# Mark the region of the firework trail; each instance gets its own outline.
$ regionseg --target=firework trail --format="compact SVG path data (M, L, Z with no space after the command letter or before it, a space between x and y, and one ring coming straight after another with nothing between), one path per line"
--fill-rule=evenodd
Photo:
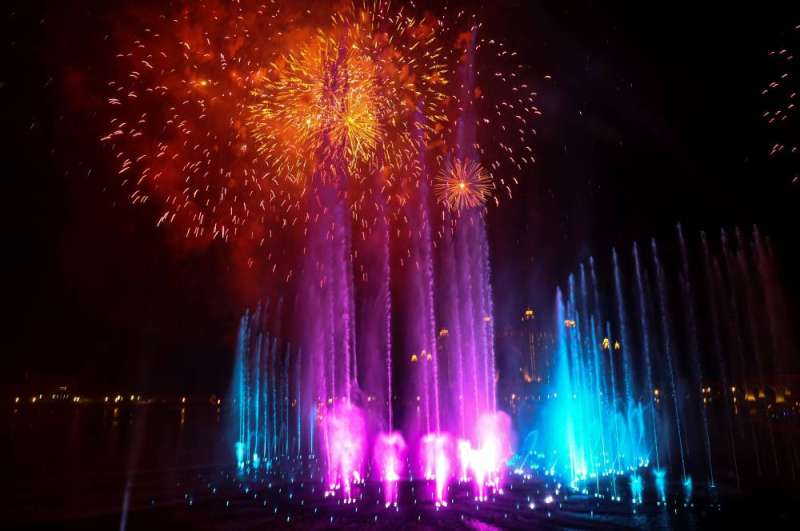
M800 39L800 25L796 25L792 30L780 49L771 50L768 54L770 67L774 77L761 92L766 107L761 116L768 125L772 140L769 153L772 158L788 162L793 184L800 182L800 175L796 170L800 147L798 141L796 113L800 98L800 87L798 83L797 68L798 60L796 55L800 48L797 43Z

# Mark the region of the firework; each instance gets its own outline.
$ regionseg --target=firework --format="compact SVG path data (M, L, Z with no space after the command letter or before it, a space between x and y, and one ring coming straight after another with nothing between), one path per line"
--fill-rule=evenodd
M259 164L245 123L249 92L263 73L261 62L272 59L273 38L291 17L277 8L268 12L248 2L180 4L159 15L137 9L128 17L141 23L118 25L113 34L116 49L114 75L106 84L108 132L100 139L112 151L122 189L131 204L146 205L159 226L168 226L192 245L206 244L216 239L235 244L251 268L257 259L275 272L280 261L276 252L255 252L287 227L301 227L303 219L298 198L279 185Z
M484 205L490 196L493 185L493 181L481 164L468 158L464 159L456 159L450 158L445 161L442 169L435 179L433 187L437 200L451 210L458 212L466 209Z
M435 21L428 19L417 20L391 10L387 4L378 2L368 7L354 4L334 14L329 27L319 29L309 38L274 61L263 81L253 92L256 102L250 106L249 124L263 159L274 174L294 185L306 186L311 175L321 171L340 177L337 173L345 169L349 180L361 181L377 170L386 167L413 175L413 162L443 130L446 117L444 110L447 67L441 45L437 42Z
M288 227L301 234L310 220L304 197L321 184L335 182L345 197L361 240L379 217L405 222L409 204L420 203L420 184L448 183L452 171L464 173L464 188L447 192L446 209L459 209L509 195L532 156L533 118L540 113L514 54L499 42L479 38L480 25L462 13L450 20L429 15L416 17L404 7L393 7L382 1L346 4L327 15L307 12L293 3L263 5L245 1L228 3L181 3L162 14L139 12L125 20L139 20L139 26L124 24L114 31L116 75L106 83L108 128L102 139L113 154L119 179L129 203L148 206L158 225L169 226L187 239L207 242L216 239L263 248ZM458 127L466 123L478 133L468 141L459 138ZM467 65L474 75L467 85L458 74ZM274 266L275 257L267 251L265 259Z
M499 205L500 196L512 197L513 189L535 161L533 143L536 134L535 123L541 112L536 104L537 93L529 84L533 73L518 61L518 54L504 42L483 36L483 25L473 16L460 11L451 24L449 31L452 41L450 61L456 71L460 89L453 91L452 122L446 156L459 158L468 157L480 161L492 183L492 187L484 202L493 197L495 205ZM458 132L466 127L475 131L474 135L464 139Z

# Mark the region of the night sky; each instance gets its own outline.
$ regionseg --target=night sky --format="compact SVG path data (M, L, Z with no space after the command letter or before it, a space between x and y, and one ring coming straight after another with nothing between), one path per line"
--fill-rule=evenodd
M799 54L800 12L766 2L713 8L673 3L621 3L557 1L531 2L505 0L476 5L490 35L506 39L530 67L544 115L537 126L536 165L501 209L489 209L497 322L514 322L527 304L547 314L552 304L554 286L589 255L607 257L613 245L628 250L634 240L673 237L678 222L688 234L756 223L774 240L790 299L797 307L799 261L795 255L800 185L791 181L798 172L797 161L768 158L773 135L759 116L767 103L759 92L780 73L768 59L768 51L787 47ZM237 323L242 310L265 294L269 281L241 270L225 244L193 249L177 244L174 235L154 227L152 211L130 206L119 191L108 152L99 145L98 95L84 89L100 81L113 51L105 38L129 2L40 2L3 3L1 43L4 66L0 74L0 109L3 119L3 208L4 329L0 345L5 363L0 381L12 387L68 382L84 392L224 393L228 383Z

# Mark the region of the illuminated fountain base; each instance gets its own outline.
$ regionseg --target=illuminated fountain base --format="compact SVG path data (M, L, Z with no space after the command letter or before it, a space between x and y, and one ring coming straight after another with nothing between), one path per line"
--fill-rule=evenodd
M577 489L566 487L555 478L513 472L498 485L489 486L481 493L474 482L454 480L440 491L435 479L418 478L399 481L392 485L392 502L387 503L386 483L368 480L353 485L349 498L332 492L323 479L324 471L318 470L316 479L299 480L291 474L277 471L280 467L277 463L272 473L246 475L227 473L216 482L229 498L228 513L245 513L264 509L268 517L287 526L300 528L332 526L357 527L379 525L389 528L408 525L420 525L428 527L461 527L532 528L541 526L578 528L637 527L693 528L722 517L722 505L713 492L695 491L695 499L687 503L681 484L663 484L664 499L656 487L655 477L651 470L641 469L641 491L630 476L607 477ZM303 458L305 472L311 476L318 462ZM409 472L415 467L413 462L406 460L403 468ZM287 468L297 469L299 462L283 463Z

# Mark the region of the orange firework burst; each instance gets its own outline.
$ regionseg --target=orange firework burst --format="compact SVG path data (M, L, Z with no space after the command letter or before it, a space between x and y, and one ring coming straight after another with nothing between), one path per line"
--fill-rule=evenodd
M274 34L275 17L253 11L243 3L182 5L168 16L150 17L149 26L120 30L115 37L121 41L121 51L116 56L122 74L108 82L109 91L110 130L102 139L113 151L119 166L117 171L132 204L152 202L158 209L158 224L173 224L184 229L187 238L206 240L217 238L226 240L245 232L260 240L265 237L263 220L270 209L293 218L292 202L253 162L255 155L249 147L245 121L247 96L257 71L258 49L266 43L257 35ZM279 209L272 207L282 201Z
M188 240L204 244L216 239L235 242L252 254L254 245L267 250L265 260L274 269L285 246L275 239L290 238L286 227L302 233L311 219L304 196L321 183L335 183L363 240L379 218L407 224L410 209L427 205L427 191L434 180L444 210L458 210L509 194L532 159L533 118L540 113L514 54L501 43L479 37L480 23L462 12L451 19L412 15L407 6L392 7L384 0L347 0L330 12L312 13L304 2L244 0L230 2L178 0L161 13L137 9L120 20L139 20L139 26L122 23L114 30L116 74L107 82L108 126L102 140L112 152L122 187L130 203L148 205L159 225L169 225ZM465 175L463 189L441 189L452 173Z
M443 91L447 69L441 48L436 42L434 21L413 19L391 10L386 3L378 2L369 7L353 5L335 14L329 27L318 30L302 44L272 63L263 83L252 92L257 101L250 106L249 124L261 155L272 170L292 183L304 186L313 172L336 167L339 173L345 167L349 178L361 180L379 168L408 169L435 136L442 134L445 115L443 108L446 98Z
M179 245L198 248L219 239L233 244L235 256L250 268L270 270L285 279L292 278L291 235L301 231L304 219L299 197L280 184L259 162L246 123L250 90L260 81L263 64L277 57L275 40L283 27L298 20L297 8L293 5L265 7L257 0L195 2L178 0L157 13L138 6L131 9L113 31L115 69L106 85L107 133L101 139L113 155L122 189L130 203L144 206L156 218L156 225L171 228L170 237L183 237Z
M464 159L458 159L448 158L445 162L441 171L434 180L433 189L438 201L453 211L460 212L466 209L484 205L490 196L493 185L493 181L481 164L468 158Z

